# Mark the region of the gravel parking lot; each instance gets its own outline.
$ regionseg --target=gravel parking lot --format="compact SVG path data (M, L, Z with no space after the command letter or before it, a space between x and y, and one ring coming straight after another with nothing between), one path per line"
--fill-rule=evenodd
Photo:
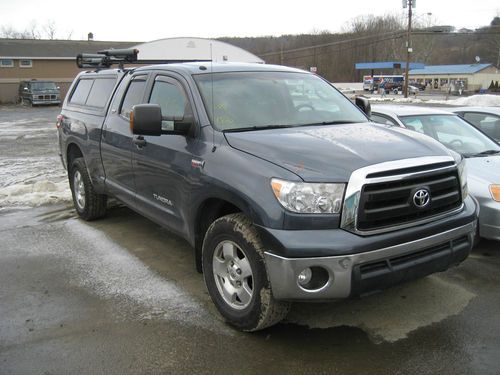
M0 233L0 374L133 373L256 373L485 374L498 374L500 367L500 243L483 240L467 260L459 267L361 299L319 304L294 304L286 322L261 332L246 334L231 330L219 317L206 291L202 276L195 271L193 252L185 241L120 205L114 203L105 219L89 223L78 220L72 207L64 169L59 161L55 123L59 108L34 108L9 106L0 108Z

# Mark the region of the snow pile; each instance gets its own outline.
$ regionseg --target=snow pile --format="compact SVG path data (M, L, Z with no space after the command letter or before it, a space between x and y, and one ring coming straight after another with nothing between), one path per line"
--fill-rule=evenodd
M7 158L0 158L0 207L15 206L37 206L62 202L67 202L72 200L66 173L58 157L25 157Z
M478 106L483 107L500 106L500 95L495 95L486 94L482 95L475 95L467 97L461 97L456 99L444 100L439 100L422 98L411 96L407 98L391 96L380 97L374 96L369 98L370 101L375 102L384 102L401 103L420 104L424 103L431 104L441 104L453 106Z
M350 91L354 92L355 91L362 91L363 89L363 83L355 82L351 82L349 83L332 83L338 90L350 92Z
M0 207L7 206L38 206L46 204L50 204L72 200L71 193L69 189L67 180L56 183L48 180L41 180L33 183L20 183L0 188Z
M468 97L462 97L454 100L444 101L444 104L447 104L459 106L500 106L500 95L483 94L485 95L475 95Z

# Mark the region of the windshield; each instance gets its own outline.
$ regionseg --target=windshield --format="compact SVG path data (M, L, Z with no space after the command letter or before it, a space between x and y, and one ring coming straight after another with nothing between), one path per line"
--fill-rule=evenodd
M449 148L466 156L471 156L490 151L496 151L500 152L500 146L473 126L467 123L457 116L453 115L416 115L412 116L401 116L400 119L405 126L410 129L431 136L442 143Z
M56 88L56 86L54 82L32 82L31 85L33 90L55 90Z
M219 130L243 130L282 126L298 126L318 124L337 123L364 122L368 121L364 114L347 99L325 81L314 75L303 73L273 72L231 72L199 75L194 76L199 88L212 124Z

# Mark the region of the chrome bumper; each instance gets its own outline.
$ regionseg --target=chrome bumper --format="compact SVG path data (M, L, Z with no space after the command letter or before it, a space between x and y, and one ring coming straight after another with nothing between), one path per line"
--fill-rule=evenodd
M304 258L285 258L265 251L265 260L273 294L276 299L283 300L326 300L348 298L353 292L353 271L356 267L370 262L381 261L418 252L437 245L449 243L453 253L453 245L451 241L467 236L470 244L467 250L469 252L473 242L476 231L477 219L472 222L451 230L421 239L363 253L339 256ZM329 278L324 286L315 290L308 290L301 287L298 283L298 274L307 267L321 267L327 270Z

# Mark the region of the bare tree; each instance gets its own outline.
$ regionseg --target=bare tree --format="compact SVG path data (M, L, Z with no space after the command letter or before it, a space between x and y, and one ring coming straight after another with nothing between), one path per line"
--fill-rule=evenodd
M53 20L48 20L44 26L43 27L44 32L46 37L51 40L55 39L56 34L56 30L55 21Z
M27 28L25 29L24 34L29 39L40 39L41 36L39 31L37 22L34 20L32 20L29 24Z

